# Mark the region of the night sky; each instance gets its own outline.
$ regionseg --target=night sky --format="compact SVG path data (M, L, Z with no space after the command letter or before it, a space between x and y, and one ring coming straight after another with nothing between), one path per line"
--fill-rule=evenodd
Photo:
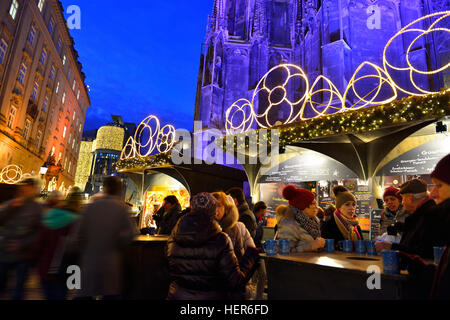
M177 128L192 130L197 78L202 44L205 39L207 18L212 12L213 0L128 1L116 0L61 0L66 12L69 5L78 5L81 10L81 30L70 30L86 76L86 83L90 88L91 107L88 108L84 130L95 129L111 121L111 114L121 115L124 121L138 123L148 115L153 114L159 117L163 125L171 123ZM70 16L65 12L66 17Z

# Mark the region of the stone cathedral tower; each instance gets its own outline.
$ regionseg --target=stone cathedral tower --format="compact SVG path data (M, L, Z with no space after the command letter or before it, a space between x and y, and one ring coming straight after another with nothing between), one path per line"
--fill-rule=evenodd
M205 44L202 47L194 120L202 121L204 129L218 129L224 131L226 110L237 100L243 98L251 100L253 91L259 80L271 68L281 63L291 63L300 66L305 72L312 83L318 75L323 75L331 79L338 89L343 92L357 67L366 60L381 66L383 50L389 39L409 23L429 13L450 10L449 0L214 0L214 10L209 19ZM450 46L448 34L436 33L416 41L409 58L418 68L431 70L446 64L450 58ZM422 87L434 90L449 86L450 76L445 74L418 79ZM395 59L402 60L407 50L407 42L412 35L407 35L393 47ZM294 96L303 90L300 84L289 89L288 94Z

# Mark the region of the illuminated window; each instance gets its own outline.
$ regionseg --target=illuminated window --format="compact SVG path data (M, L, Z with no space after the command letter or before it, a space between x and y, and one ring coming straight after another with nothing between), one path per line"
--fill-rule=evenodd
M40 63L43 65L45 65L45 63L47 56L47 50L44 48L43 48L40 60Z
M43 104L42 109L43 112L47 112L48 104L49 102L48 97L45 97Z
M80 90L78 90L77 96L77 100L79 100L80 94Z
M38 7L41 12L42 12L45 1L46 0L38 0Z
M59 152L58 159L57 158L57 163L61 160L62 154L62 152Z
M9 13L14 20L15 20L18 10L19 5L17 1L18 0L13 0L11 4L10 10Z
M66 95L64 91L62 98L62 104L66 103L65 102Z
M72 116L73 122L75 120L76 112L75 110L73 113L73 118Z
M36 137L36 149L39 149L41 141L42 133L41 131L38 131Z
M52 66L50 76L50 78L53 82L55 75L56 71L54 66Z
M31 26L29 34L28 41L29 41L32 46L33 44L35 39L36 33L36 31L34 27L35 26Z
M72 149L74 149L75 141L75 137L72 142Z
M63 132L63 138L65 138L67 128L65 125Z
M66 55L64 55L63 58L62 62L63 64L64 65L65 65L66 59Z
M24 79L26 74L27 69L25 65L25 64L22 63L21 67L20 68L18 80L23 86Z
M51 151L51 155L54 155L55 153L55 146L53 146Z
M57 84L56 88L55 93L58 93L59 89L59 82L57 82Z
M72 137L72 133L71 135L70 133L68 141L68 145L70 145Z
M75 90L76 84L76 80L73 81L73 85L72 88L74 92Z
M35 101L37 98L39 87L38 83L36 82L35 82L33 87L32 96L32 97Z
M81 134L82 128L82 123L80 123L79 127L79 131Z
M7 48L8 47L6 42L5 42L3 38L0 42L0 64L3 64L4 59L6 54Z
M63 169L64 168L65 170L67 163L67 158L65 158L64 163Z
M54 29L55 23L52 17L51 17L49 22L48 29L50 34L52 34Z
M11 106L10 111L8 118L8 127L11 129L13 129L13 127L17 110L15 107Z
M31 126L31 121L27 119L25 122L25 125L23 135L25 140L28 140L28 138Z
M72 162L70 161L69 160L68 173L70 173Z

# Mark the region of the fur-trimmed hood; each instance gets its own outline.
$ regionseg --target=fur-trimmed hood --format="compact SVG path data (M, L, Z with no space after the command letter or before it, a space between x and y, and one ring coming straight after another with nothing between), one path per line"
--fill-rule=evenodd
M231 228L233 228L235 226L239 219L239 214L238 210L236 206L232 206L232 208L228 213L227 211L220 222L219 220L219 223L222 228L225 232Z

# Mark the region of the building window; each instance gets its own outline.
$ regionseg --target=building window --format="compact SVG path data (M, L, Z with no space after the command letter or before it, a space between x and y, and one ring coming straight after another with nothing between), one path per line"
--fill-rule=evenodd
M82 128L82 123L80 123L79 127L79 131L81 134Z
M72 142L72 149L74 149L75 143L75 137Z
M77 96L77 100L79 100L80 94L80 90L78 90Z
M29 34L28 41L29 41L32 46L33 44L35 39L36 33L36 31L34 27L35 26L31 26Z
M11 129L13 129L15 118L17 110L15 107L11 106L10 111L8 118L8 127Z
M62 47L61 39L58 39L57 46L57 50L61 55L61 45Z
M59 89L59 82L57 82L56 90L55 93L58 93Z
M40 62L44 67L45 63L47 56L47 50L44 48L42 51L41 58L40 57Z
M25 65L25 64L22 63L20 68L18 80L22 85L24 84L24 80L26 73L27 69Z
M69 174L71 170L71 166L72 162L70 161L69 160L68 172Z
M50 78L53 82L55 75L55 73L56 71L54 66L52 66L50 76Z
M41 140L42 132L40 131L38 131L36 137L36 149L39 149Z
M51 155L52 157L55 153L55 146L53 146L51 151Z
M63 169L64 168L65 170L67 163L67 158L65 158L64 163Z
M46 0L38 0L38 7L41 12L42 12L45 1Z
M11 4L10 10L9 13L14 20L15 20L18 10L19 6L19 4L17 0L13 0Z
M65 138L67 128L65 125L63 132L63 138Z
M75 120L76 112L75 110L73 113L73 118L72 116L73 122Z
M55 23L52 17L51 17L49 22L48 29L50 34L52 34L54 29Z
M75 90L76 84L76 80L73 81L73 85L72 88L74 92Z
M38 83L36 82L35 82L33 87L32 96L32 97L35 101L37 98L39 87Z
M68 141L68 145L70 145L72 138L72 134L70 134L69 137Z
M68 69L67 78L69 81L70 82L71 73L71 69L70 68Z
M8 47L7 44L3 38L0 42L0 64L3 64L4 59L6 55L7 47Z
M59 152L58 159L57 158L57 163L59 163L59 160L60 162L62 156L62 152Z
M27 119L25 122L25 124L23 136L25 140L28 140L28 138L31 126L31 121Z
M48 104L49 102L48 97L45 97L43 104L42 109L43 112L47 112Z
M66 103L65 102L65 100L66 96L65 91L62 96L62 104Z
M63 57L62 61L63 65L65 65L66 59L66 55L63 55ZM70 74L69 72L68 79L70 75Z

